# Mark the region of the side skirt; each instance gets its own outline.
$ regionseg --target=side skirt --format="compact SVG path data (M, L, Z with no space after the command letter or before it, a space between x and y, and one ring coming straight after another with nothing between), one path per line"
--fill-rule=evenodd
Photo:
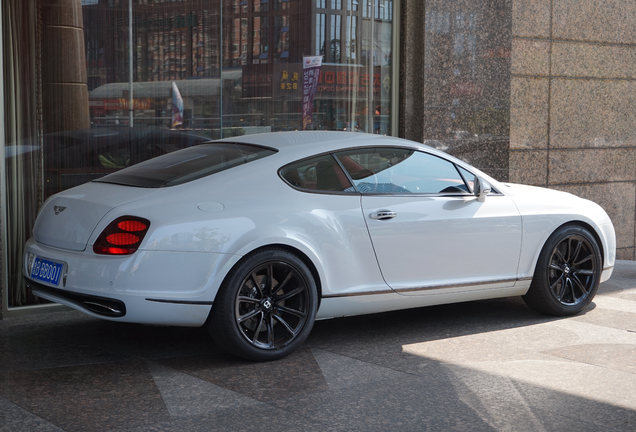
M418 295L405 295L392 291L385 291L373 293L339 296L329 296L323 297L317 315L318 320L383 312L397 310L453 303L525 295L530 285L532 279L521 279L504 284L500 281L495 283L464 286L454 286L429 288L418 291Z

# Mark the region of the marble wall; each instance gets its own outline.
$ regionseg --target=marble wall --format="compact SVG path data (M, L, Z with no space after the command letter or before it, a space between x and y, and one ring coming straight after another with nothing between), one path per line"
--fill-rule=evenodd
M517 0L509 1L480 0L452 2L474 12L495 8L511 15L511 27L509 65L502 63L501 68L509 67L509 133L505 140L476 140L477 135L453 144L453 140L444 141L448 151L469 161L499 179L550 187L570 192L597 202L607 210L616 228L619 259L636 260L636 3L632 0ZM427 13L438 5L437 1L402 0L401 6L400 135L421 142L430 139L424 104L427 98L426 65ZM500 40L497 54L506 55L505 40ZM492 37L503 34L483 30L481 34ZM507 22L506 17L499 17L500 22Z
M427 0L426 2L406 1L402 3L402 69L401 86L402 104L400 117L403 136L419 141L448 152L469 162L499 179L508 180L508 166L510 93L510 58L512 34L512 0L461 0L450 2L443 0Z
M614 222L617 235L618 259L636 259L636 24L636 2L625 0L610 0L603 2L587 0L514 0L513 5L509 177L510 181L529 183L567 191L595 201L604 207Z

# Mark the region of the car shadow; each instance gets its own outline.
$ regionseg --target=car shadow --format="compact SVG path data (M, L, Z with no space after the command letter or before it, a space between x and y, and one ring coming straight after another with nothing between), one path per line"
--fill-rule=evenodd
M261 430L264 423L282 431L305 430L433 430L565 430L575 426L582 430L597 430L601 423L609 430L624 430L636 420L633 411L454 364L405 351L404 346L461 337L549 323L560 318L537 315L517 297L414 309L317 322L305 346L284 359L265 363L248 362L223 353L212 342L204 328L159 327L117 323L94 319L70 310L0 322L0 402L18 407L65 430L199 430L204 424L206 430ZM68 406L83 406L81 411L68 410Z

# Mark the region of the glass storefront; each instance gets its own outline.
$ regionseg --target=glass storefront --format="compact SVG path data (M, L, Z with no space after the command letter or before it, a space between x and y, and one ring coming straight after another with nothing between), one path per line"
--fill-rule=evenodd
M345 130L394 135L392 128L394 14L394 0L11 0L2 2L4 101L4 182L6 193L2 200L5 222L5 287L9 308L38 302L21 284L22 250L40 205L50 195L145 159L212 138L275 131L308 129Z
M171 92L178 91L183 99L183 128L215 138L246 133L302 129L303 57L322 56L310 129L351 129L389 133L391 77L392 1L366 0L314 0L309 8L309 1L285 0L165 1L139 0L133 3L133 34L126 22L126 2L87 2L83 7L90 117L92 125L129 124L129 106L131 92L135 125L167 126L171 123ZM127 54L129 36L134 40L132 70ZM131 88L128 78L131 73L134 82Z

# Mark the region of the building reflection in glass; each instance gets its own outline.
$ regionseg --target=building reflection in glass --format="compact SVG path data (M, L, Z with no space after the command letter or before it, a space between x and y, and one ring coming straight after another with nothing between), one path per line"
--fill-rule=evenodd
M7 230L6 290L9 308L37 303L22 282L22 248L29 235L39 207L48 196L145 159L211 138L302 128L302 65L304 56L323 56L310 128L349 130L389 134L391 117L393 0L8 0L2 2L5 111L5 160L7 193L4 199ZM177 123L172 118L174 87L178 90L184 106Z
M312 127L316 129L345 129L388 134L390 130L391 61L393 2L389 0L224 0L186 0L180 1L138 0L133 2L134 24L133 104L135 124L168 125L171 110L170 93L171 82L175 81L184 100L184 128L201 131L212 137L267 131L301 129L302 71L302 56L321 55L323 59ZM127 23L128 1L83 2L91 121L93 125L125 123L129 104L127 45L129 29Z

